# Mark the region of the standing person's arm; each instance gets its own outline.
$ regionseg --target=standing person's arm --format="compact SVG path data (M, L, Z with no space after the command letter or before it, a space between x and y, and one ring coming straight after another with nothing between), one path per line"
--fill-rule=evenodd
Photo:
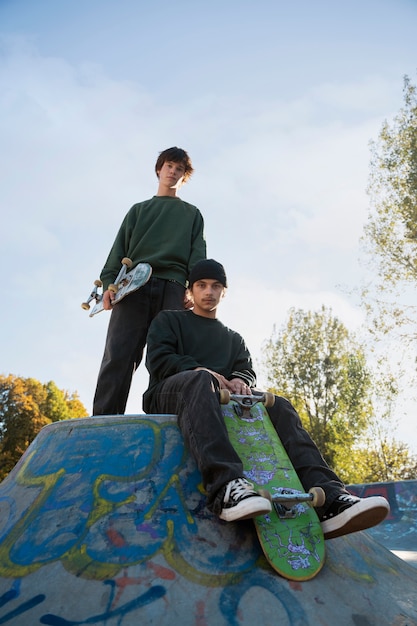
M121 268L121 262L123 258L127 256L128 252L129 243L132 233L133 225L136 220L134 210L135 207L132 207L125 217L120 227L103 268L100 275L100 278L103 284L103 290L106 291L109 285L114 282Z
M120 271L122 259L126 256L127 244L131 233L130 218L132 212L132 208L124 219L120 227L108 256L100 275L100 278L103 284L103 305L105 310L110 310L112 307L112 301L116 295L108 290L108 286L114 282Z
M204 221L200 212L197 208L192 230L192 237L190 254L188 264L188 274L196 263L201 260L206 259L206 243L204 233Z
M190 255L188 263L188 275L196 263L201 260L206 259L206 243L204 233L204 221L200 211L196 208L196 215L194 221L192 233L192 238ZM186 290L184 297L184 308L189 309L193 307L193 302Z

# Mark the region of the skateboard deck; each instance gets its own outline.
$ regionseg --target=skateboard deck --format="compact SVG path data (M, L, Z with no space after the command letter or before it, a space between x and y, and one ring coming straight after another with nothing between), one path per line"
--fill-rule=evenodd
M273 506L271 512L253 519L258 537L265 557L274 570L287 579L301 581L310 579L317 575L324 563L325 557L324 539L319 519L311 503L318 505L316 495L306 494L270 419L263 403L257 400L258 396L235 396L231 395L229 403L220 405L231 441L243 463L245 477L252 482L257 490L267 490L272 497ZM319 487L320 499L324 499L324 492ZM249 399L247 408L242 408L245 399ZM222 403L228 400L227 396L222 398Z
M132 263L130 259L124 258L122 261L122 267L113 285L109 285L109 290L116 294L112 304L115 305L121 301L124 297L143 286L149 279L152 273L152 267L147 263L140 263L128 272L128 269ZM91 317L104 310L103 303L103 294L98 291L102 286L101 280L94 281L94 288L86 302L81 305L84 310L90 310L90 301L94 300L95 304L92 309L89 315Z

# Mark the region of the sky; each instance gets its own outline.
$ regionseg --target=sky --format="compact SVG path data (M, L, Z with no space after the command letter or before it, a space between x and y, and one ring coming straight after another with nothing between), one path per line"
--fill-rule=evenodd
M153 166L160 151L175 145L188 150L196 171L179 193L180 197L198 207L204 216L208 255L226 265L229 288L218 318L245 337L259 374L259 387L266 381L262 368L262 345L285 323L291 308L318 311L324 304L354 333L363 333L366 320L356 290L365 277L359 242L370 210L366 190L370 169L370 140L376 140L385 120L391 121L403 104L403 81L406 74L416 83L417 55L417 0L354 0L348 3L323 0L210 0L151 1L147 0L0 0L0 256L4 279L1 333L0 373L53 381L62 389L77 393L90 413L110 313L105 312L91 319L81 308L101 270L124 215L134 203L150 198L158 189ZM399 437L417 453L417 423L414 402L407 398L396 411ZM127 413L140 413L148 376L143 362L133 380Z

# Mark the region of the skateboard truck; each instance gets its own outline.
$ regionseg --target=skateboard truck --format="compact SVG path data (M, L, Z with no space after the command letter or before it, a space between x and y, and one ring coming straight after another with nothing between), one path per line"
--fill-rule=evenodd
M126 257L122 259L122 266L116 278L115 283L109 285L108 290L114 293L117 293L119 289L123 286L123 282L125 277L128 270L132 265L132 260ZM85 310L90 310L90 303L93 299L97 305L102 299L103 295L98 293L98 289L102 287L102 282L98 278L94 283L94 288L87 300L80 305Z
M267 392L257 395L246 395L232 394L226 389L220 389L220 404L228 404L231 400L237 403L241 410L240 416L247 419L250 418L250 411L257 403L261 402L267 407L273 406L275 402L274 394Z
M98 289L102 287L102 282L98 279L94 281L94 288L90 294L87 300L81 304L81 307L85 310L89 310L90 308L90 302L94 299L96 303L100 302L102 298L102 294L98 294Z
M325 502L325 491L320 487L312 487L308 493L296 492L284 489L275 495L270 497L275 510L281 519L294 519L298 514L296 507L296 504L306 502L314 508L323 506Z
M132 260L126 257L121 260L122 266L117 277L116 278L115 283L108 286L108 290L116 294L120 288L124 285L124 280L128 270L132 267Z

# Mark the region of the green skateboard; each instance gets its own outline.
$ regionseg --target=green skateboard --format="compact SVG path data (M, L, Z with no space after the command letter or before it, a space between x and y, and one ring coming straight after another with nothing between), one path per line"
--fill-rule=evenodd
M152 267L147 263L138 263L132 270L128 271L132 265L132 261L126 257L122 259L122 266L116 279L114 284L109 285L108 289L114 293L115 297L112 304L115 305L126 296L143 286L149 279L152 273ZM104 310L103 303L103 294L98 291L103 285L99 279L94 282L94 287L87 300L80 305L85 310L90 310L90 302L94 300L95 304L90 313L90 318Z
M273 507L271 513L254 518L255 527L261 546L266 558L275 571L287 579L301 581L313 578L323 567L325 556L324 538L318 517L313 507L322 506L326 496L320 487L313 488L306 494L271 421L265 407L273 405L275 398L271 393L251 396L230 395L227 390L222 390L220 399L222 411L231 441L243 463L245 476L261 494L272 499Z

